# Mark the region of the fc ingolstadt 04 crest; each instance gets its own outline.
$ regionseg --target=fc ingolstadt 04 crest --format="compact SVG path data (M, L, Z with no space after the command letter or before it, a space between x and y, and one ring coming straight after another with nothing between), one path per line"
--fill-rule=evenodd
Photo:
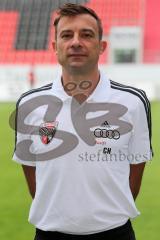
M43 144L49 144L52 140L56 132L58 125L58 121L53 121L55 122L46 122L41 124L39 128L39 133L41 140Z

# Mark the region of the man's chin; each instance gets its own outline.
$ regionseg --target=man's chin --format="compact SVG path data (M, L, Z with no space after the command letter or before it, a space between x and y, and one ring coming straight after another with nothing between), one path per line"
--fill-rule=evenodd
M71 62L69 65L72 67L80 67L84 66L84 62L80 61L74 61L76 62Z

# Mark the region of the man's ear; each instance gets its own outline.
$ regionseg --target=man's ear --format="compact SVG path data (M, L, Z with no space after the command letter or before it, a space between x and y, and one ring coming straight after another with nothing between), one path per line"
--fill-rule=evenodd
M53 41L52 44L53 49L55 53L56 55L57 53L57 48L56 41Z
M107 41L101 41L100 48L100 54L101 54L106 50L107 46Z

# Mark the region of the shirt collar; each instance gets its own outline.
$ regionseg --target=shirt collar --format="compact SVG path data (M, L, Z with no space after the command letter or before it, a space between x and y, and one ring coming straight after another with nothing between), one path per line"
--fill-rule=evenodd
M100 80L95 89L89 97L88 96L88 101L101 102L105 101L109 99L110 89L110 82L106 75L106 73L104 73L101 69L100 74Z
M110 89L110 82L105 73L101 70L100 71L100 79L95 89L92 93L87 99L87 101L92 101L101 102L105 100L105 101L109 99ZM53 82L52 89L52 94L59 98L63 101L73 98L67 94L64 89L62 83L61 78L62 74L61 71L58 71L57 75Z

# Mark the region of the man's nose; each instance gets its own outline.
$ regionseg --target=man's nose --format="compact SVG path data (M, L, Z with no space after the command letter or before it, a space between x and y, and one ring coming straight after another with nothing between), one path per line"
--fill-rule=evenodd
M78 35L74 35L73 40L72 38L72 43L71 43L73 47L77 47L81 46L81 41L79 36Z

